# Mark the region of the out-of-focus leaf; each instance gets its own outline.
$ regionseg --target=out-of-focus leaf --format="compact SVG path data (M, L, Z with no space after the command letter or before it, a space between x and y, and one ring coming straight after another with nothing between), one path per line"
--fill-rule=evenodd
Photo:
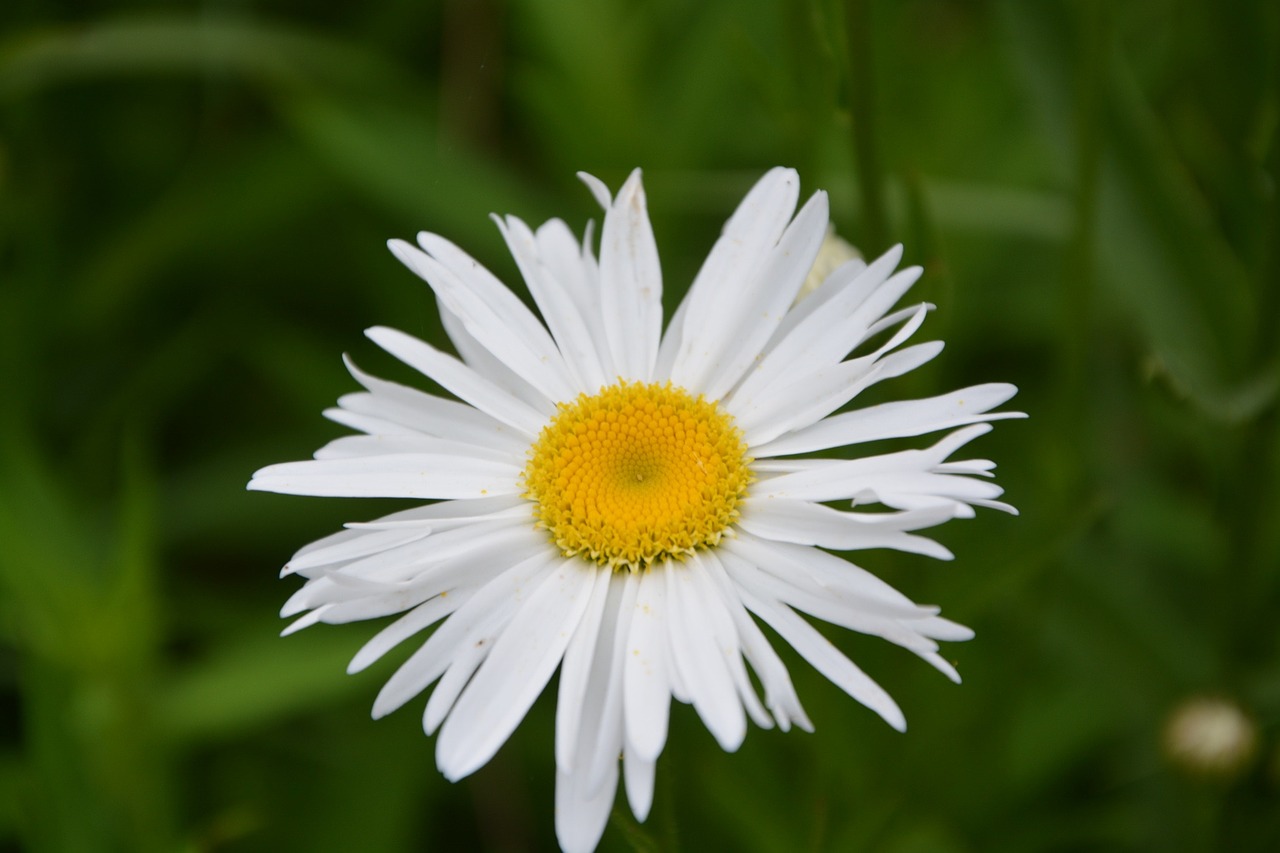
M369 91L403 84L403 78L375 54L346 42L262 22L178 17L120 18L71 27L55 27L12 34L0 44L0 99L28 96L44 88L68 81L151 73L196 72L246 75L284 86L306 81L329 88L341 87L349 91Z
M440 139L435 126L413 107L388 108L385 104L372 105L341 102L318 92L288 98L280 105L291 122L308 144L359 191L416 227L447 221L451 239L462 244L485 241L496 242L487 216L493 212L511 212L540 221L538 214L550 208L516 176Z
M1017 704L1007 712L1011 725L1003 740L1002 759L1012 787L1026 795L1069 774L1073 769L1091 760L1092 755L1102 748L1115 731L1115 700L1104 691L1081 684L1059 685L1048 679L1045 685L1023 688L1016 700Z
M74 331L120 323L123 314L138 309L137 302L152 294L157 287L171 285L175 264L215 251L226 254L226 247L244 245L255 236L274 231L324 196L326 189L320 169L312 159L300 157L296 145L272 133L259 142L233 152L176 185L152 207L134 220L121 223L112 238L85 259L67 302L68 322Z
M1202 198L1188 183L1176 155L1165 142L1121 55L1106 45L1111 76L1103 108L1107 133L1098 197L1096 247L1103 291L1123 308L1143 333L1151 350L1175 385L1209 415L1229 423L1274 398L1274 381L1244 374L1240 352L1247 348L1252 306L1245 272L1215 226ZM1071 64L1102 61L1099 56L1072 56L1073 23L1058 6L1048 14L1036 14L1029 5L1013 2L1001 6L1014 34L1009 43L1035 95L1032 100L1065 165L1072 136L1063 120L1075 113L1072 87L1078 70Z
M164 735L173 742L183 744L234 737L281 720L368 690L368 679L346 676L345 667L368 630L323 628L300 637L284 638L271 635L220 648L208 659L171 674L159 700L158 719Z

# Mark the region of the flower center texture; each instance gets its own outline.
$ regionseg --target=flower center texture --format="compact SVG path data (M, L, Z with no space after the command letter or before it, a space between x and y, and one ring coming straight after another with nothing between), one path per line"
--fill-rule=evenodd
M738 518L740 504L752 479L742 433L717 405L671 385L621 382L592 395L582 394L573 402L559 404L559 411L534 442L523 474L527 497L535 502L538 521L566 556L577 554L601 565L638 570L666 557L680 558L698 548L716 546L727 528Z

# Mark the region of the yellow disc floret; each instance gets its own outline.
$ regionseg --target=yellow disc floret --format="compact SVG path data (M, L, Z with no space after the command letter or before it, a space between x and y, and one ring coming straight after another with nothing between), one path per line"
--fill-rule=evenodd
M752 478L742 433L718 406L670 384L619 382L591 395L582 394L574 402L564 403L533 445L523 474L527 497L535 502L537 519L566 556L576 554L605 566L637 570L666 557L679 558L701 548L714 546L738 516L740 503Z

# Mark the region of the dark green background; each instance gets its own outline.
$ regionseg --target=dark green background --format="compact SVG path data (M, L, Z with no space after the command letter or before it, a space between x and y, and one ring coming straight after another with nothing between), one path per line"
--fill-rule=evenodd
M859 561L977 632L976 641L947 649L967 680L960 688L884 641L827 632L902 703L911 729L900 736L786 652L816 734L753 731L737 755L722 754L688 707L677 706L648 825L617 815L601 850L891 851L1280 850L1280 448L1278 442L1280 7L1273 2L1059 2L658 0L310 3L293 0L113 3L7 0L0 7L0 851L552 850L552 696L544 697L497 759L461 785L443 782L419 726L420 702L376 724L367 709L400 655L354 678L344 664L376 626L319 627L281 640L275 610L297 583L274 578L295 547L395 504L246 494L244 481L260 465L303 457L341 431L318 413L353 385L338 357L346 350L376 374L407 375L360 334L376 323L439 339L430 291L386 252L384 239L430 229L451 237L512 283L517 276L486 213L565 217L577 231L599 211L573 175L585 168L616 187L633 166L643 166L670 299L678 298L741 194L769 165L797 166L806 189L827 188L839 231L872 255L898 240L927 273L915 294L938 304L920 339L946 338L941 358L882 393L919 397L982 381L1016 381L1028 420L1002 424L979 443L1023 517L987 512L939 531L956 562L872 551ZM1165 719L1184 700L1202 693L1233 698L1258 724L1259 749L1239 772L1210 780L1179 770L1160 749Z

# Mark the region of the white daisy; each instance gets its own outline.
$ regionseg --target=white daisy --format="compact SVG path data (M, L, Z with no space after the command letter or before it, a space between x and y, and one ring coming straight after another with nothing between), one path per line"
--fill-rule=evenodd
M349 370L366 391L345 396L325 415L364 434L335 439L308 461L268 466L255 474L249 488L290 494L411 498L429 503L342 531L303 548L283 570L307 578L282 615L304 614L287 629L403 614L366 643L348 667L358 672L407 639L441 623L390 678L374 702L374 717L390 713L438 681L425 706L424 729L437 737L437 764L450 781L469 775L496 754L559 667L556 719L556 830L565 851L592 851L602 834L621 772L631 809L643 821L651 807L655 763L666 741L671 698L692 704L722 748L736 750L748 725L812 728L782 662L756 621L765 623L821 673L900 731L905 717L887 693L810 625L800 612L904 646L959 682L935 641L968 640L973 634L829 550L891 548L949 560L948 550L914 532L987 506L1005 510L987 460L951 461L950 455L1012 413L991 411L1016 393L1010 384L986 384L939 396L838 412L867 387L925 364L943 348L939 341L905 346L931 305L891 310L920 274L919 267L898 271L899 247L870 264L846 261L801 301L795 300L828 229L827 197L819 191L797 212L798 175L780 167L762 177L733 215L663 334L661 272L638 169L613 199L599 179L581 175L605 210L598 257L558 219L533 230L517 218L496 219L542 318L472 258L440 235L421 233L416 247L393 239L390 250L433 288L460 360L402 332L380 326L367 331L373 341L453 394L452 400ZM847 445L955 429L929 448L846 458L807 457ZM748 664L764 690L763 702L752 686Z

